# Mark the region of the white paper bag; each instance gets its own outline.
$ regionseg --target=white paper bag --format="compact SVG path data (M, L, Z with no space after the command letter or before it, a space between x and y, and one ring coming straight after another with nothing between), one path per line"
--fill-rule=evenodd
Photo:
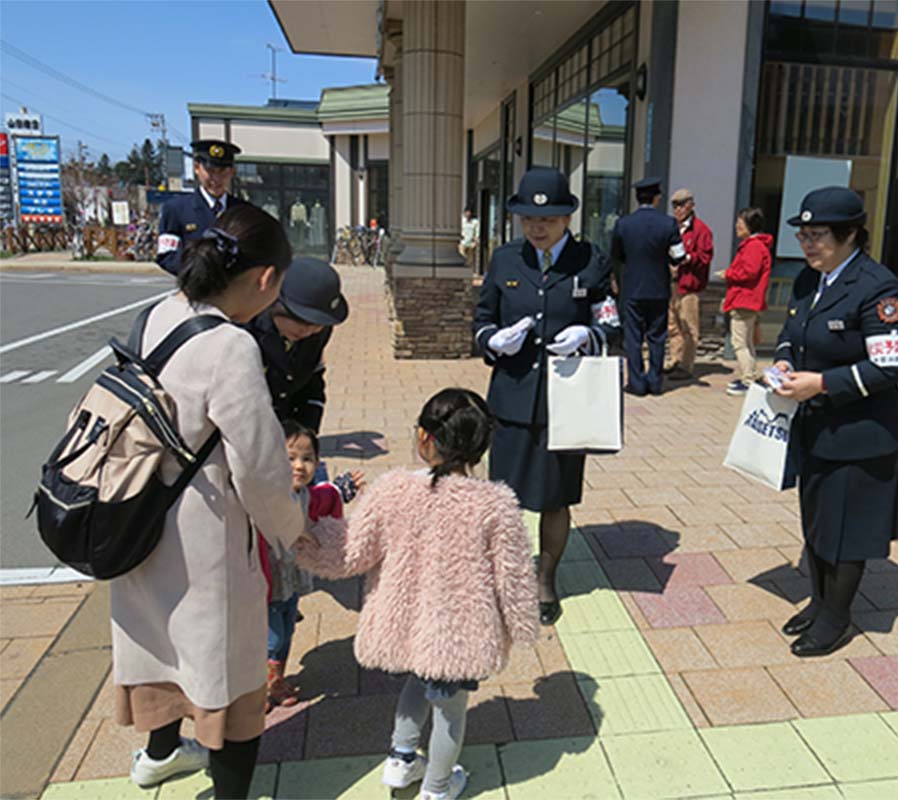
M623 359L605 356L550 357L548 361L548 450L553 451L584 450L619 451L623 444L623 404L622 389Z
M793 483L794 476L789 473L787 458L792 424L798 405L794 400L782 397L760 384L752 383L749 388L723 465L776 490L788 489Z

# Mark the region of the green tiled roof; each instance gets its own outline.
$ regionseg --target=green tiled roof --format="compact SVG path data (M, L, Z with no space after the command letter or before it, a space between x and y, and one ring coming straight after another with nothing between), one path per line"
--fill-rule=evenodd
M323 90L318 108L318 117L322 122L327 121L380 118L386 119L389 115L389 86L385 84L374 84L361 86L329 88Z
M290 108L257 106L188 103L188 113L194 118L198 117L218 119L245 119L301 123L313 125L318 123L317 112L313 109Z

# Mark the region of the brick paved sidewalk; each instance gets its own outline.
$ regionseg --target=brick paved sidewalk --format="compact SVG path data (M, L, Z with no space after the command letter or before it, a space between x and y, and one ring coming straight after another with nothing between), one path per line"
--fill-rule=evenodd
M698 797L806 798L898 796L898 549L890 560L871 563L854 611L858 632L850 646L826 659L801 661L792 657L779 627L807 595L800 564L800 530L795 492L777 493L758 486L720 466L740 403L723 392L732 370L720 362L699 365L700 381L674 385L660 398L626 398L626 447L620 455L588 458L584 502L574 510L574 533L559 575L565 613L556 628L546 630L536 650L517 652L510 666L472 696L464 763L472 773L467 798L675 798ZM262 746L255 794L291 798L387 798L378 773L398 689L396 679L359 669L350 652L359 601L359 581L324 583L300 604L306 619L299 625L287 669L301 687L302 705L272 712ZM395 361L391 355L381 272L367 267L341 270L353 312L328 349L328 401L321 449L332 473L359 465L371 477L412 460L412 425L423 401L442 386L462 385L484 392L489 372L478 359L431 362ZM158 792L140 792L125 779L132 752L145 738L116 727L111 719L111 686L108 678L55 761L46 797L208 797L209 778L203 774L167 784ZM33 661L53 640L54 631L23 623L0 654L5 696L18 676L6 672L7 653L28 653ZM4 636L13 601L21 608L29 599L4 599Z

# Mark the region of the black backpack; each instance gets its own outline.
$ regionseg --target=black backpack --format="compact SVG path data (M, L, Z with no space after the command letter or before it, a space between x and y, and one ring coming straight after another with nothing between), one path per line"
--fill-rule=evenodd
M145 359L140 357L140 345L151 306L138 316L126 347L113 338L109 341L117 362L102 372L71 413L67 430L45 464L32 510L36 507L39 535L48 548L66 565L102 580L122 575L144 561L160 541L167 512L222 438L217 429L195 454L188 448L171 420L176 419L175 403L158 381L158 375L171 356L193 336L227 322L224 318L206 314L181 322ZM174 485L164 485L158 470L166 453L173 454L183 469Z

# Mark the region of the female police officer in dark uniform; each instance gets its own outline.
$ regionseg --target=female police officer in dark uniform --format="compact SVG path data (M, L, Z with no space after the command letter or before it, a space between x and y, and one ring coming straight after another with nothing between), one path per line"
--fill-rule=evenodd
M555 570L563 554L570 526L569 506L581 501L585 455L547 450L546 368L548 356L598 352L603 332L598 321L599 308L610 291L610 262L590 243L575 241L568 230L570 216L580 203L570 192L566 177L555 169L533 168L524 175L517 193L508 200L508 211L520 215L525 238L496 249L483 284L473 323L475 340L487 363L494 366L487 400L499 423L489 455L490 479L504 481L515 490L523 507L540 513L540 612L542 624L554 624L561 612L554 585Z
M811 603L784 625L784 633L801 636L791 646L796 656L816 656L830 653L850 641L850 607L860 582L866 559L887 557L898 523L898 277L864 254L866 216L860 196L845 187L826 187L809 193L803 200L799 214L787 221L799 229L797 235L809 265L796 278L786 320L777 343L776 364L787 376L778 392L800 402L792 439L799 444L800 506L811 579Z

